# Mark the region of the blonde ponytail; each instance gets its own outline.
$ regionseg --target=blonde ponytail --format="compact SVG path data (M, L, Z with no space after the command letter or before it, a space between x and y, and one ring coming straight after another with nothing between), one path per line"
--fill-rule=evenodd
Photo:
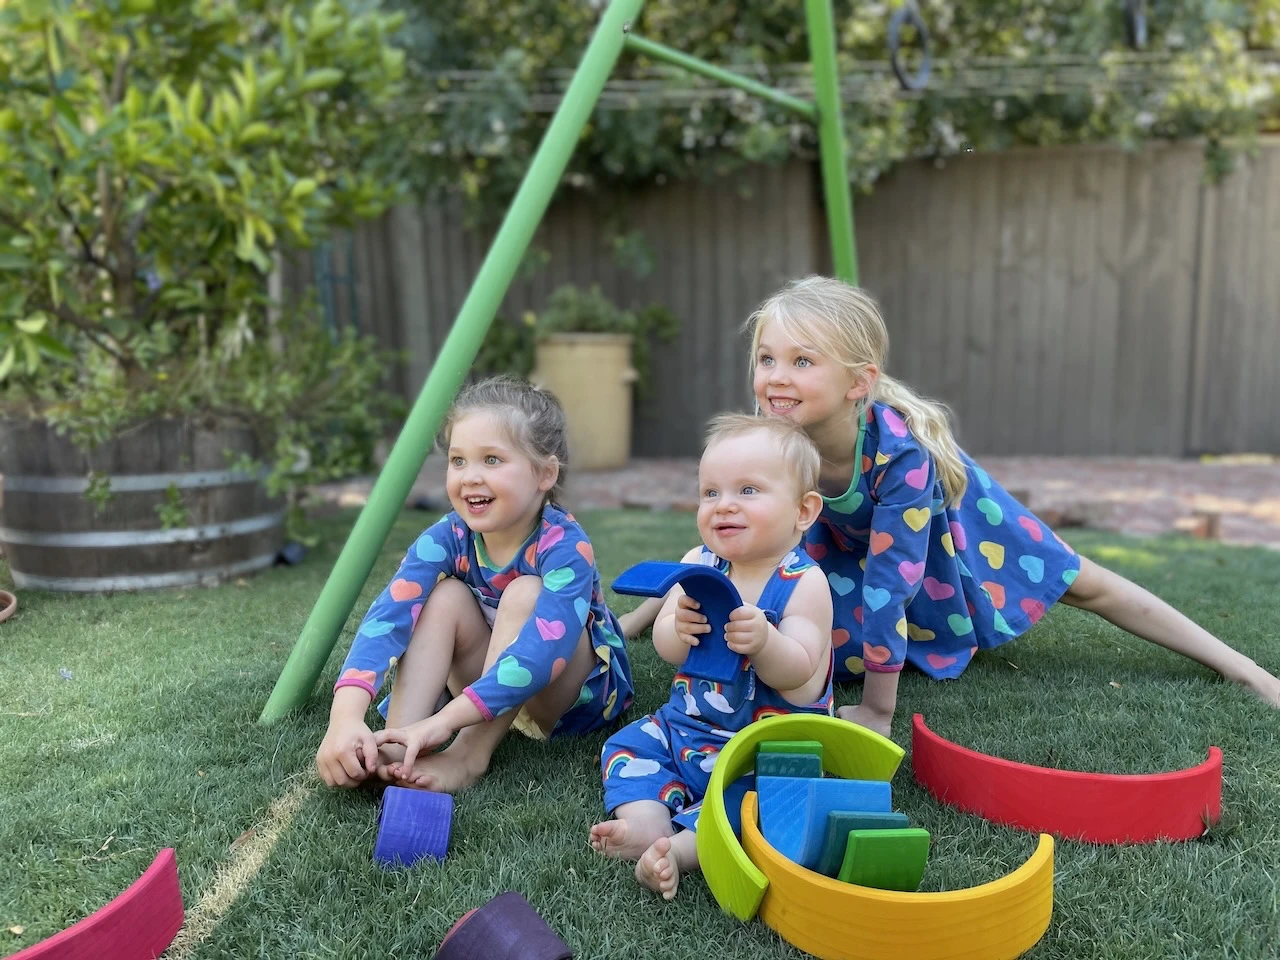
M864 403L878 401L897 410L934 462L936 475L942 484L947 506L959 504L967 488L967 472L951 427L947 406L920 396L903 383L885 374L889 343L887 328L876 301L865 291L834 278L811 276L793 281L766 300L747 321L752 333L751 364L754 369L763 323L769 319L791 340L811 344L856 373L873 363L880 372Z

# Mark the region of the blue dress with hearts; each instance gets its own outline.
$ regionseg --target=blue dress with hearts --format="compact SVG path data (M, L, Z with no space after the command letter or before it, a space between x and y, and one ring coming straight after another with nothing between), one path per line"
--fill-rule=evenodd
M824 499L823 513L806 535L806 549L827 575L834 605L833 637L837 679L845 680L873 672L900 671L907 662L936 679L958 678L980 648L996 647L1026 632L1061 596L1079 573L1079 559L1074 550L966 456L968 487L958 507L944 507L944 493L931 457L895 410L876 402L868 412L857 475L842 496Z
M481 537L473 532L456 512L450 512L421 534L409 548L395 576L373 602L360 625L334 688L358 686L376 698L394 664L407 648L430 592L441 579L455 577L468 585L491 625L505 587L522 575L541 577L542 587L532 615L500 658L474 682L457 694L469 697L487 720L518 708L554 680L572 657L585 629L597 657L577 700L551 731L542 730L521 710L513 725L533 738L588 732L610 724L630 706L634 690L631 669L619 622L606 605L591 543L576 518L549 503L527 540L505 567L490 562ZM385 718L388 703L378 706Z

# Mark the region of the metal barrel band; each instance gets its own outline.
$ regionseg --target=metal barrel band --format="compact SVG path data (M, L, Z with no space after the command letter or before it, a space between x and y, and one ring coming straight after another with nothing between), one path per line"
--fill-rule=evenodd
M178 543L196 543L268 530L283 524L284 512L279 511L234 521L191 527L152 530L59 532L32 531L0 526L0 543L70 548L102 548L162 545Z
M196 472L110 475L104 477L112 493L160 491L173 487L180 489L215 487L262 481L267 475L265 470L255 473L233 470ZM6 492L16 492L50 494L82 494L89 490L93 481L87 477L22 475L4 475L3 487Z
M50 577L27 574L15 569L11 570L16 587L24 589L75 592L104 592L186 586L219 581L235 576L267 568L275 562L278 553L273 551L237 563L171 573L127 575L103 577Z

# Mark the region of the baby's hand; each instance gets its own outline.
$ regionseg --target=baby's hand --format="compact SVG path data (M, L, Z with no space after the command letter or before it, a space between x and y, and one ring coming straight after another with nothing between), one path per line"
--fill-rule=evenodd
M678 599L675 614L675 627L677 635L680 639L691 647L697 646L699 642L699 635L710 632L711 628L705 616L699 612L700 604L688 595L681 595Z
M730 615L729 622L725 628L725 637L728 647L736 653L750 657L759 653L764 647L768 639L768 622L762 610L753 605L747 604L736 608Z

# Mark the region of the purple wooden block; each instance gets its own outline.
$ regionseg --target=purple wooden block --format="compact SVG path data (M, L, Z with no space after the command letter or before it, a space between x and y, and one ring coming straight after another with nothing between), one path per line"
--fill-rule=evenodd
M448 794L388 785L383 794L379 815L379 830L373 853L375 861L386 867L411 866L426 857L440 861L445 858L450 836L454 797Z
M447 934L435 956L435 960L572 960L572 951L518 892L509 891L496 897L480 908L464 915Z

